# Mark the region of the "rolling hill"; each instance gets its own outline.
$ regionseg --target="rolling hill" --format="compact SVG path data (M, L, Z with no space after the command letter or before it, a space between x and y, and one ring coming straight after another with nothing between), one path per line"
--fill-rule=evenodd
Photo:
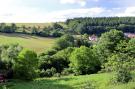
M27 48L35 51L39 53L40 52L44 51L46 49L50 48L54 43L56 39L57 38L50 38L40 37L28 35L20 34L10 34L0 33L0 44L13 44L17 43L25 48Z

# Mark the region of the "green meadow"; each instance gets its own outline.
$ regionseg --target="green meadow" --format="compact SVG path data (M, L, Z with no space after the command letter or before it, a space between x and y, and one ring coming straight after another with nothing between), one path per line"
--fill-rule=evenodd
M18 80L14 80L14 81L8 83L7 85L7 89L135 89L135 82L133 81L130 82L126 84L115 84L111 83L111 81L113 77L114 74L112 73L102 73L100 74L95 74L80 76L70 76L55 78L57 77L49 78L42 78L42 79L40 78L30 82L26 82ZM133 73L133 76L135 80L135 73Z
M56 39L57 38L52 38L40 37L28 35L20 34L10 34L0 33L0 44L15 44L16 43L24 47L25 48L27 48L33 50L37 52L43 52L44 50L49 48L52 47Z

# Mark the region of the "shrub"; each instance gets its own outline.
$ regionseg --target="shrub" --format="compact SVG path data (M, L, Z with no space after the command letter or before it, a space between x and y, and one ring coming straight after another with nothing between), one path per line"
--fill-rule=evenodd
M45 77L46 73L46 72L43 68L42 72L41 70L39 75L41 76L39 77Z
M132 78L130 72L126 69L122 68L120 69L116 72L115 76L114 80L115 78L115 82L125 83L129 82Z
M60 77L62 75L60 73L56 73L55 75L54 73L54 77Z
M66 68L60 73L63 75L68 75L73 73L72 69L70 68Z
M71 53L70 60L71 64L70 62L70 67L73 68L74 72L78 74L78 73L81 74L88 74L95 73L99 70L98 67L99 65L100 67L100 64L98 60L97 59L96 55L94 53L93 49L83 46L79 47L81 48L77 48Z
M78 76L78 75L82 74L81 71L77 70L73 68L74 76Z
M41 72L40 70L40 77L51 77L57 73L55 72L57 72L55 68L52 67L51 69L47 69L45 72L44 68Z
M34 52L29 50L23 49L25 50L22 50L19 54L17 59L13 66L14 72L14 77L18 79L27 80L31 80L37 76L37 75L36 71L38 67L37 66L36 64L38 64L37 54Z
M52 73L51 69L47 69L46 72L46 77L52 77L53 76Z
M53 76L57 71L54 67L53 67L49 70L51 70Z
M71 35L65 34L67 35L64 35L57 40L55 44L54 48L60 50L64 49L68 47L73 47L74 45L74 37Z

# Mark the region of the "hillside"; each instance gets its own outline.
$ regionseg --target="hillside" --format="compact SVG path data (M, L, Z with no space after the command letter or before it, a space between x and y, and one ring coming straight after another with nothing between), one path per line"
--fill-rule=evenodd
M42 52L46 49L51 47L54 43L55 42L55 38L50 38L40 37L28 35L20 34L10 34L0 33L0 44L13 44L17 43L24 47L25 48L27 48L33 50L37 52Z
M16 80L12 82L8 83L9 89L135 89L135 82L130 82L126 84L117 84L117 85L109 83L109 82L111 79L113 74L109 73L104 73L102 74L96 74L81 76L70 76L57 78L53 77L55 78L49 78L37 79L34 81L29 82L29 83L21 81ZM133 72L133 74L135 80L135 76Z

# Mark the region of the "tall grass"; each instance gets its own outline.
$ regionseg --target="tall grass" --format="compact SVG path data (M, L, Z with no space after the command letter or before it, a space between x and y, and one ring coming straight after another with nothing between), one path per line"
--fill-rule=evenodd
M57 78L56 77L50 78L42 78L42 79L40 78L30 82L18 81L18 80L11 83L14 85L8 88L12 89L135 89L135 83L134 81L128 82L130 83L120 84L114 84L110 83L110 78L111 80L114 74L112 73L104 73L102 74L96 74L80 76L69 76ZM135 80L135 73L133 75Z

